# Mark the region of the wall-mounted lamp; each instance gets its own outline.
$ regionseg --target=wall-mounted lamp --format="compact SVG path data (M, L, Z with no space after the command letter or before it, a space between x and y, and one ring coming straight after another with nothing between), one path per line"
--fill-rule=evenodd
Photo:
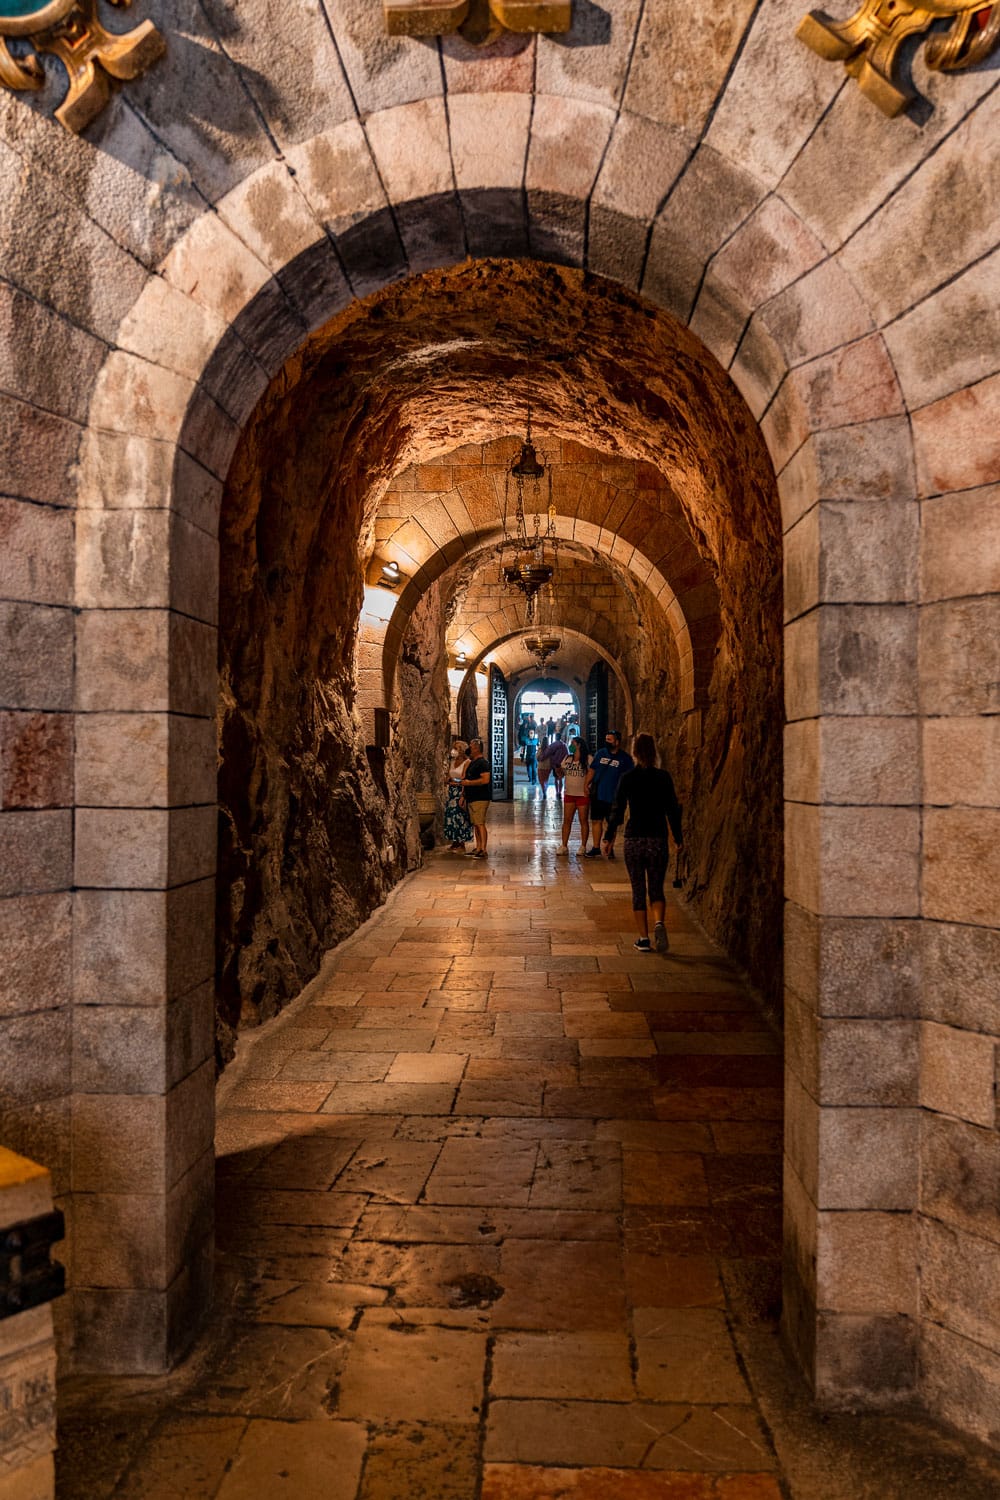
M407 580L407 576L401 570L399 563L394 560L388 560L374 555L368 563L366 573L366 582L369 587L375 587L393 591L398 590Z

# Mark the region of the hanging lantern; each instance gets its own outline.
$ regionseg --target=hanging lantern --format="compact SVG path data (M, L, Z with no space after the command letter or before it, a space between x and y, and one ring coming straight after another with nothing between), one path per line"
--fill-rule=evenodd
M525 639L525 645L530 654L534 657L540 670L544 672L549 660L561 647L562 642L559 636L548 634L540 633Z
M503 518L503 539L499 547L501 562L501 582L523 593L526 600L526 615L529 622L535 619L535 603L539 590L553 579L556 547L555 510L551 497L551 471L539 460L531 435L531 415L528 407L526 434L519 451L506 476ZM543 482L547 479L548 493L546 523L543 531L541 509L537 504L531 511L531 528L525 506L525 485L533 487L537 503ZM505 564L504 555L509 548L514 548L514 558ZM510 497L511 480L514 480L514 504L511 512ZM546 556L546 547L551 547L552 562Z

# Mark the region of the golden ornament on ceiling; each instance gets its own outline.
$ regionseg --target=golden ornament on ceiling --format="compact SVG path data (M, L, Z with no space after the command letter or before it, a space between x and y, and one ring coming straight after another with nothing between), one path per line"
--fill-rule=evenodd
M570 30L572 19L572 0L382 0L386 31L391 35L427 37L458 33L467 41L478 45L496 40L504 32L519 34L542 33L564 33Z
M973 66L987 58L1000 42L1000 3L984 6L980 0L865 0L850 18L839 23L821 11L810 12L800 23L796 35L824 59L843 61L863 93L889 117L899 114L914 97L898 77L898 55L901 44L909 37L926 33L934 22L951 21L950 28L927 39L924 56L930 69L955 72Z
M111 79L126 80L139 76L165 52L164 38L148 19L126 33L109 33L97 17L97 0L0 0L0 83L14 91L39 90L46 78L36 53L51 53L63 63L70 81L66 98L56 111L56 117L70 132L79 133L99 114L109 100ZM12 53L9 43L16 39L34 50ZM129 6L132 0L110 0L114 5Z

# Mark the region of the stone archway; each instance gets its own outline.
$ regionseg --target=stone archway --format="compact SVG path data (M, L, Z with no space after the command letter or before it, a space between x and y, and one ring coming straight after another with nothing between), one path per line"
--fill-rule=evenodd
M788 538L787 710L794 724L791 791L789 893L802 1036L790 1059L795 1108L789 1144L789 1322L796 1344L824 1394L863 1389L866 1377L849 1355L857 1340L858 1320L889 1316L870 1296L861 1310L823 1278L837 1226L818 1211L823 1198L821 1133L839 1122L840 1098L822 1103L828 1065L816 1013L824 966L807 955L826 915L851 923L916 912L909 871L916 863L908 815L894 807L869 809L859 830L816 780L815 736L828 733L849 750L856 716L909 711L904 681L912 630L900 613L910 594L884 599L885 584L817 563L852 550L857 525L914 543L901 462L887 481L878 423L892 444L906 443L899 393L879 334L863 334L829 352L784 338L782 321L772 347L754 337L737 340L730 368L757 408L778 477ZM154 663L142 700L157 744L154 775L169 787L190 777L194 753L175 717L203 715L210 660L212 533L222 482L245 417L280 364L308 329L288 317L282 297L247 259L246 243L255 242L300 296L310 287L316 325L349 303L350 292L330 241L288 254L263 244L243 190L238 199L199 223L180 243L128 322L127 347L110 354L99 381L82 466L82 492L99 494L110 468L127 460L132 510L85 509L80 534L79 603L96 614L79 627L92 653L82 675L105 681L110 645L99 638L101 610L152 606L162 638L143 645ZM719 333L709 323L707 302L693 325L707 345L725 358L742 310L773 302L783 275L807 325L809 264L819 265L822 254L784 206L770 198L736 235L714 270L710 287L730 332ZM78 1304L100 1328L126 1296L148 1311L136 1339L134 1363L149 1368L174 1357L186 1313L203 1299L196 1281L178 1278L159 1238L154 1286L112 1294L80 1287ZM192 935L211 924L168 884L148 903L150 992L167 999L160 1033L169 1049L181 1023L172 999L193 993ZM163 1202L189 1203L190 1173L204 1157L203 1136L188 1144L172 1120L210 1117L210 1080L204 1069L168 1092L149 1129L167 1159ZM96 953L137 909L137 900L96 889L79 902L83 931ZM448 217L429 196L406 216L414 248L427 230L427 264L451 263L465 252L439 239ZM164 300L174 305L185 351L200 348L209 357L187 374L169 370L159 359L182 361L159 342ZM521 194L491 189L488 200L466 191L462 200L487 223L523 214ZM605 257L596 236L591 264L628 284L637 274L630 228L621 265L611 259L613 217L606 216ZM107 749L87 750L123 704L102 699L80 753L100 761ZM104 996L126 1003L136 998L134 975L123 968L105 975ZM764 286L754 285L752 249L766 242L779 269ZM828 272L828 306L855 305L853 289L835 266ZM203 1190L181 1214L188 1244L204 1204ZM870 1149L859 1120L850 1157L858 1170ZM886 1201L855 1201L852 1189L843 1205L878 1217ZM300 211L286 180L269 170L268 186ZM536 206L528 232L532 247L547 244ZM166 850L179 819L169 802L161 836ZM113 753L131 770L134 745L118 739ZM229 323L222 336L203 303L223 308ZM112 1117L97 1103L92 1112L106 1134ZM880 657L886 676L873 687L869 667ZM783 356L761 374L763 348ZM88 1356L100 1365L105 1344L97 1337ZM240 241L222 226L240 213ZM177 616L196 622L188 644ZM408 268L420 269L420 249L412 248ZM647 261L644 288L657 284ZM656 274L668 279L669 253ZM768 405L766 379L779 393ZM885 508L887 482L897 499Z
M678 570L690 580L689 592L700 614L701 631L694 642L683 600L643 550L643 540L607 532L604 527L571 512L553 518L556 537L593 548L599 555L618 562L661 610L678 663L679 710L687 713L704 706L716 640L710 622L717 608L717 588L709 570L698 560L685 557ZM382 596L366 597L359 635L360 648L373 647L382 650L381 696L376 704L368 704L369 712L392 701L397 660L406 624L427 587L455 564L455 538L439 546L433 532L433 522L422 524L424 510L415 509L407 525L409 547L392 535L381 547L380 554L399 564L406 582L391 612L387 612ZM467 533L460 538L472 555L494 552L503 535L499 527ZM464 508L460 495L448 519L460 524ZM614 495L601 496L605 516L612 510ZM427 509L436 518L442 503L447 513L448 501L437 501Z
M455 713L468 683L472 680L486 658L495 654L509 679L514 680L533 669L523 666L523 653L517 649L531 632L522 628L488 643L466 667L458 682L452 685L453 720L458 723ZM561 634L591 653L592 657L604 662L614 677L626 708L626 717L623 724L623 734L631 735L634 724L634 709L631 687L612 651L593 637L563 624L560 628ZM512 697L522 689L514 688Z
M556 484L551 521L558 542L569 542L569 553L591 552L628 577L659 611L675 645L680 712L689 712L704 705L719 633L711 627L719 606L718 587L712 569L699 553L683 510L661 473L649 463L629 462L619 454L591 451L578 444L558 445L553 455ZM428 473L464 475L451 490L432 495L387 491L378 505L376 561L396 564L404 581L394 610L366 606L360 638L362 645L384 645L383 700L391 703L395 665L406 622L426 587L458 562L487 557L500 543L509 439L482 448L482 467L450 466L447 454L436 458ZM601 477L601 464L615 464L616 481ZM569 452L572 462L560 462L559 448ZM408 482L408 469L397 482Z

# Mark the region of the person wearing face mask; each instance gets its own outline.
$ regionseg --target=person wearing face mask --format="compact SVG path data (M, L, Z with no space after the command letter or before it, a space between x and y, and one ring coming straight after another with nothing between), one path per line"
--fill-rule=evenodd
M449 767L447 797L444 815L444 830L451 851L464 851L466 845L473 837L473 829L466 810L463 788L463 780L469 763L468 746L464 740L456 738L453 742Z
M575 813L579 815L580 831L580 854L585 853L588 833L588 813L589 803L585 788L589 769L589 751L586 742L579 736L572 740L572 754L562 762L562 769L564 785L564 810L561 847L557 852L562 855L569 855L568 842Z
M604 824L609 816L621 776L635 767L632 758L622 747L620 733L616 730L608 730L604 746L592 757L587 783L587 791L590 801L590 824L593 847L585 853L587 858L600 858L602 854L601 840ZM611 847L607 853L609 859L616 858Z

